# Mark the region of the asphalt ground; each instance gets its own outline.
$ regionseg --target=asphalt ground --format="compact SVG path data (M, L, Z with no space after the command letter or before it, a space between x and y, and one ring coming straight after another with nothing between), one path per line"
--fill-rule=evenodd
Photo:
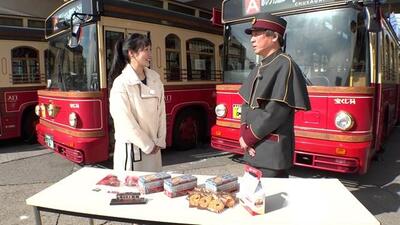
M68 161L48 150L38 145L26 145L16 140L0 141L0 225L17 225L34 224L34 220L32 208L26 205L25 200L36 193L53 184L82 167ZM374 159L367 174L362 176L353 174L341 174L297 167L293 168L290 172L290 177L313 178L338 178L359 201L384 225L400 225L400 127L396 127L392 134L385 143L385 152ZM219 175L230 173L239 176L243 174L243 166L240 156L225 153L213 150L207 144L188 151L179 152L172 149L163 152L163 170L168 171L191 174L208 174ZM72 225L89 224L87 219L51 213L42 213L42 220L44 225ZM108 169L111 165L111 161L91 166ZM125 224L114 222L95 220L95 224Z

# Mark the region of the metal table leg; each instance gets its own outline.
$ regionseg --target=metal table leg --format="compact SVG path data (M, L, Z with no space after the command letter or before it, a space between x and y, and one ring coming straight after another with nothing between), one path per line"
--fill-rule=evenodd
M35 220L35 224L38 225L42 225L41 217L40 212L37 207L34 206L33 209Z
M89 225L94 225L94 220L91 218L89 218Z

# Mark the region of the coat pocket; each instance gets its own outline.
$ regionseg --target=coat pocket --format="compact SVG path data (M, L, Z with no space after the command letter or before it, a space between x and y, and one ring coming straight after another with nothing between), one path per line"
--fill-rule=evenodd
M273 142L280 142L280 135L271 133L269 134L264 138L266 141Z
M142 150L138 147L135 145L131 143L126 143L126 148L127 156L129 155L131 159L130 161L134 163L135 162L143 161L142 160Z

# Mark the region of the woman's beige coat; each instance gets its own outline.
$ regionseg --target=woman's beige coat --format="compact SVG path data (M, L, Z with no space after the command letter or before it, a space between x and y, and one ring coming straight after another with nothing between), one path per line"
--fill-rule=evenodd
M160 151L154 154L150 154L154 146L156 145L162 148L166 148L166 119L164 95L164 89L158 73L145 67L145 72L147 81L147 85L143 84L130 64L127 64L121 74L114 81L110 93L110 112L114 122L115 133L114 168L116 170L161 171L162 164Z

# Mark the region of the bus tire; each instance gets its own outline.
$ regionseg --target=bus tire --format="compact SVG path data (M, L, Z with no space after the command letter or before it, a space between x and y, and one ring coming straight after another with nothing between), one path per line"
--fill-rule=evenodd
M37 124L39 119L36 114L35 115L34 109L27 109L24 113L23 115L21 128L21 132L23 141L29 144L32 144L37 142L36 128L36 124Z
M173 147L178 150L187 150L196 147L196 145L204 139L206 121L202 121L201 113L193 109L185 110L178 114L174 124L173 135Z

